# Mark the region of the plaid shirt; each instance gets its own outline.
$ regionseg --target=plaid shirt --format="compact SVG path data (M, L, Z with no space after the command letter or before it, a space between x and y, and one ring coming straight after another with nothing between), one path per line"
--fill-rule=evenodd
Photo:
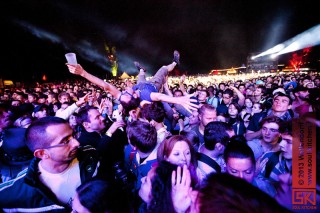
M261 169L260 174L260 175L269 180L272 182L278 182L279 180L278 175L288 173L292 173L292 171L291 160L288 160L283 157L283 153L281 151L278 157L278 160L275 165L272 165L271 172L269 176L270 177L267 177L266 172L267 168L267 164ZM271 155L276 155L276 152L267 152L261 157L260 162L261 162L266 159L269 159L273 156ZM288 168L288 162L290 166Z

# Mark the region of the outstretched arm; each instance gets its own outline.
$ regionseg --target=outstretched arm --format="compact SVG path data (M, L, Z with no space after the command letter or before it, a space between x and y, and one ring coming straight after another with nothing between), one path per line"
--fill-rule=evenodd
M187 110L191 113L191 110L197 110L199 106L193 102L198 102L196 101L198 100L190 98L195 95L194 94L178 97L173 97L160 93L152 92L150 95L151 100L154 101L159 101L176 104L180 104L181 105Z
M121 92L114 86L91 74L84 70L80 64L75 65L69 64L68 63L66 64L70 72L74 74L79 75L83 77L92 83L93 83L102 88L106 91L110 92L113 97L115 98L119 98Z

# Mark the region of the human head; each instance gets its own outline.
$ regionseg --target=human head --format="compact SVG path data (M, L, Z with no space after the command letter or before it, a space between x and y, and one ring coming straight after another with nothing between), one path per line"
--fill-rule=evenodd
M211 122L206 125L204 131L204 145L206 149L211 150L218 149L223 153L225 147L229 141L230 139L234 134L233 128L228 123L215 121L216 122Z
M260 123L261 127L262 139L267 143L276 144L278 141L280 136L279 129L282 122L283 121L279 118L275 116L271 116L263 119Z
M53 103L52 109L54 113L55 114L61 107L61 103L59 102L55 102L57 103Z
M52 104L58 101L57 94L52 92L50 92L47 97L47 102L48 104Z
M74 212L81 213L101 213L110 212L115 213L130 212L128 202L129 202L127 198L125 193L121 193L118 188L116 188L114 184L105 180L94 179L90 179L90 180L81 184L76 190L76 194L72 202L72 208Z
M200 123L199 122L199 114L198 110L193 110L190 116L189 117L189 124L191 125Z
M253 103L251 99L252 98L247 98L249 97L245 98L245 107L252 108L253 107Z
M27 95L23 94L25 93L20 92L18 94L17 92L16 100L17 100L21 101L22 104L25 103L26 98L27 100Z
M291 160L292 158L292 144L293 138L291 134L287 133L282 133L281 136L281 140L279 144L280 148L281 152L282 150L283 156L284 158L288 160Z
M179 135L173 135L162 142L158 148L157 154L157 158L158 162L162 161L163 160L167 161L173 164L183 166L183 164L186 164L189 168L190 164L196 165L197 159L196 161L196 156L195 151L193 145L185 136Z
M27 129L25 134L26 138L26 144L30 150L34 153L35 156L41 159L62 163L68 163L76 157L78 146L79 148L79 143L73 136L73 131L69 125L67 121L61 118L52 116L46 116L48 117L41 118L33 122Z
M266 87L263 85L258 85L253 94L255 96L261 96L265 95L266 91Z
M204 128L208 123L216 120L216 109L211 105L207 104L204 104L200 107L199 111L199 115L200 125Z
M224 90L222 99L223 99L224 104L228 105L232 102L234 93L233 92L232 90L228 88L229 89Z
M70 126L74 128L76 125L77 127L77 115L78 117L77 113L72 113L74 114L70 115L69 120L68 118L69 124Z
M278 113L285 112L289 109L291 109L292 99L287 95L280 92L278 93L276 93L273 99L272 110L275 112L280 112Z
M252 108L252 112L254 113L258 113L262 112L263 108L264 108L262 104L258 102L256 103L254 103Z
M219 83L218 87L219 89L220 90L224 91L225 89L225 83L221 83L223 82Z
M242 143L243 142L235 141L231 140L229 144L228 143L224 152L224 159L226 163L226 169L227 173L233 176L241 178L245 180L250 183L253 181L255 174L255 159L254 154L252 150L247 144L246 142Z
M155 127L146 122L140 121L141 120L137 120L132 122L128 125L126 129L129 143L140 151L144 153L149 153L153 151L157 144L157 133Z
M245 94L245 88L246 88L244 83L241 83L240 81L240 83L237 88L238 88L239 91L243 94Z
M156 123L160 123L164 121L165 115L166 117L165 111L161 102L153 102L150 104L145 104L141 110L141 116L150 122L153 121L151 120L158 122Z
M38 96L36 95L37 94L32 93L28 94L28 102L31 103L37 103Z
M308 100L309 98L309 89L305 87L299 86L297 86L293 91L293 93L295 97L300 99L301 100Z
M141 187L139 191L139 195L148 205L148 212L174 212L174 209L171 196L172 186L172 172L177 170L177 166L166 161L160 161L158 165L150 170L147 177L143 177L141 181L142 183Z
M239 114L241 112L241 108L239 104L237 103L231 103L228 107L228 113L231 118L236 118Z
M292 121L289 121L285 122L281 122L279 130L280 130L281 136L281 140L279 143L280 150L281 150L285 159L290 160L292 159L292 145L293 141L292 132Z
M124 109L124 112L127 116L128 115L130 111L136 109L140 104L140 99L134 95L134 96L128 92L123 92L121 96L120 95L120 100L119 100Z
M20 117L14 121L14 126L17 127L26 128L32 123L32 119L31 116L22 116Z
M47 95L43 94L40 94L38 98L38 103L41 104L45 104L47 99Z
M180 135L184 136L192 143L195 150L199 150L198 149L200 143L200 140L196 132L191 130L190 131L186 131L184 130L180 132Z
M58 99L61 104L66 102L70 102L71 99L69 93L65 92L61 92L60 94L59 92Z
M12 126L13 121L11 120L10 115L8 111L8 106L4 104L0 104L0 130L2 130L10 126L11 124Z
M207 90L202 89L198 91L198 101L201 102L205 102L207 98L209 95Z
M174 91L173 94L174 97L178 97L183 96L183 94L181 90L178 89Z
M229 119L230 118L228 114L224 113L219 113L217 116L216 121L219 121L228 123Z
M34 109L32 114L34 118L38 119L44 117L48 116L49 114L49 107L47 105L43 104L36 106Z
M79 123L81 123L87 132L97 132L99 133L103 131L106 127L105 118L102 116L97 108L90 106L82 108L81 108L79 112L78 113L78 119Z
M11 106L12 106L16 107L21 105L21 101L17 100L12 100L11 102Z
M207 177L203 183L200 187L197 193L193 193L191 209L190 213L213 213L211 212L220 213L231 212L235 213L250 212L271 213L269 212L278 213L286 213L291 212L279 204L278 204L276 200L266 194L256 187L244 180L225 173L210 173Z
M246 97L251 97L253 95L253 91L251 87L247 87L245 91L246 91Z

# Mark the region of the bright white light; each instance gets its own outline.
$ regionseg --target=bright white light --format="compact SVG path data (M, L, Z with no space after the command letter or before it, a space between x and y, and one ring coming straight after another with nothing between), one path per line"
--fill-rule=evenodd
M273 54L269 57L272 59L275 59L278 55L277 54Z
M282 43L277 45L272 48L257 55L252 57L252 59L263 56L273 54L269 57L273 58L279 55L287 53L292 52L305 48L318 45L320 44L320 24L319 24L300 34Z
M280 51L283 49L284 49L285 45L283 44L279 44L277 45L272 48L271 48L268 50L257 55L258 56L252 56L256 58L259 57L263 56L268 55L279 52Z

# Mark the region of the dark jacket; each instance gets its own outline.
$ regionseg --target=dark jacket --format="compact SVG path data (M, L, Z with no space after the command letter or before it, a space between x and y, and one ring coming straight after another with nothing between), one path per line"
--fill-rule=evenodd
M0 185L0 207L5 212L42 212L69 212L71 211L70 207L61 203L50 189L43 184L39 179L39 171L38 164L41 159L34 158L31 162L29 167L21 172L16 178ZM98 156L96 151L92 146L87 146L80 149L76 158L79 160L81 183L97 175L99 164Z

